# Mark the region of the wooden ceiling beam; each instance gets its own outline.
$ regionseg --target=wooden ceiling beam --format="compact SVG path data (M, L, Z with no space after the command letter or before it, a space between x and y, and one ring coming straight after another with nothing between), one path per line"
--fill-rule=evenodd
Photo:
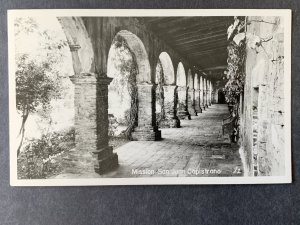
M192 35L202 33L206 33L213 32L221 30L227 31L228 27L223 23L219 23L215 25L214 26L214 27L211 26L203 28L204 27L196 29L188 30L185 32L179 32L171 35L175 38L178 38L183 37L187 35Z
M161 21L158 21L160 22L156 24L156 27L163 29L165 29L171 27L175 25L180 25L184 23L184 22L188 24L196 22L196 21L200 19L198 19L194 17L174 17L174 18L170 20L165 22Z
M189 33L179 36L181 37L178 37L170 36L170 39L177 41L182 41L190 39L199 38L205 38L216 35L220 34L224 34L222 35L226 36L226 31L228 30L223 28L221 29L212 31L208 33L199 32L192 34L187 34Z
M165 22L165 23L161 21L161 22L156 25L159 28L164 29L169 28L175 25L175 26L179 26L184 27L194 24L206 25L207 23L211 23L218 22L220 19L216 17L175 17L169 21Z
M218 34L210 36L199 38L192 38L184 41L182 40L174 40L172 43L172 45L176 46L177 45L184 45L194 43L198 43L200 42L204 44L204 43L208 43L214 41L215 39L213 38L219 38L216 40L224 40L222 41L227 42L226 35L227 34L222 33L220 34ZM209 40L207 41L204 40Z
M223 65L221 66L216 66L203 69L203 71L207 71L218 70L223 70L227 68L227 65Z
M205 51L198 52L187 54L190 56L196 56L203 55L216 52L221 50L225 48L222 47L215 47L217 48L207 50Z
M198 43L188 44L172 45L173 46L180 51L196 50L196 51L200 50L198 51L206 50L208 48L213 47L217 45L218 46L225 46L225 47L229 44L226 42L221 40L215 41L216 40L212 40L210 41Z
M173 19L172 17L143 17L145 23L148 23L150 25L154 23L166 21L169 21Z
M203 31L208 29L209 30L213 30L216 26L220 27L221 26L228 26L231 24L227 21L220 22L219 20L219 22L204 24L206 25L200 24L192 24L185 26L176 26L175 28L163 29L156 29L154 28L155 31L160 32L164 34L170 34L170 35L175 33L180 34L186 31L193 31L193 29L195 29L199 30L199 29L203 30Z

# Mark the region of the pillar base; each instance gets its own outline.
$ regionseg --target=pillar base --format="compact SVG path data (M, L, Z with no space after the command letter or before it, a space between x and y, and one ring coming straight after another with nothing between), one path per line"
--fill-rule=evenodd
M171 117L167 118L169 117L166 118L161 121L160 122L159 124L161 128L179 128L180 126L180 119L179 121L178 117L170 118Z
M160 130L147 127L136 127L132 133L131 136L133 141L156 141L161 140L161 132Z
M202 109L201 109L200 105L196 104L195 107L195 111L198 113L202 113Z
M194 116L197 116L197 111L193 108L192 110L191 108L190 115Z
M112 152L113 148L110 146L109 146L102 149L95 151L93 151L94 157L96 158L95 162L94 167L95 172L100 174L101 175L112 170L118 166L118 156L117 154Z
M196 110L197 112L198 113L202 113L202 108L200 107Z
M190 116L189 112L185 111L178 111L177 114L178 118L181 119L187 119L191 120L191 114Z

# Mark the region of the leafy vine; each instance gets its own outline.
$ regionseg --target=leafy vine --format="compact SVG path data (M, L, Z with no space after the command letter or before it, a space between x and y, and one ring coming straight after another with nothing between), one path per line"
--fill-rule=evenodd
M227 82L224 89L226 101L229 105L234 105L238 104L240 95L243 92L245 80L245 69L246 47L245 38L242 37L245 31L245 21L240 18L235 17L235 21L228 29L228 36L229 44L227 48L228 53L227 66L227 70L224 72L227 76L228 81Z
M130 106L130 110L125 112L125 116L127 127L127 128L124 132L125 136L129 139L131 139L131 134L134 128L137 124L138 116L138 90L137 86L136 77L138 73L138 67L136 61L135 55L130 49L128 45L124 39L120 36L117 36L117 37L114 43L116 48L121 48L125 49L130 52L131 57L132 55L132 60L128 61L126 64L125 59L123 64L121 64L121 68L120 69L123 75L126 71L130 71L128 76L123 76L119 82L118 80L120 89L119 89L121 96L124 91L121 87L124 87L124 84L127 83L127 90L131 98Z

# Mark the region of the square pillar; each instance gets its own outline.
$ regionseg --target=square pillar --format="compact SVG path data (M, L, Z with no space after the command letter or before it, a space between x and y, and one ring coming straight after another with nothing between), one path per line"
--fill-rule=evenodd
M200 103L200 97L201 95L200 90L195 90L195 109L197 113L202 113L202 109Z
M215 104L216 103L215 100L215 93L213 90L211 93L211 104Z
M190 115L188 111L187 102L187 87L181 87L179 86L177 90L178 98L177 116L181 119L185 119L186 118L191 119Z
M161 132L156 125L155 106L156 102L155 101L155 85L151 84L138 84L138 126L134 128L134 130L132 133L132 139L136 141L153 141L160 140L161 138Z
M208 94L208 106L211 106L211 91L209 89Z
M75 86L75 137L76 149L73 153L74 164L82 170L93 170L98 173L102 174L114 168L118 165L118 156L112 152L112 147L108 146L108 85L112 79L107 77L96 78L94 74L84 74L84 75L69 77Z
M201 105L203 110L206 110L206 106L205 102L206 96L205 97L206 93L205 90L200 91L202 92L202 98Z
M208 90L205 90L204 100L205 108L208 108Z
M168 86L163 86L164 94L164 103L163 108L164 106L165 117L160 123L160 125L161 127L178 128L180 127L180 121L177 116L177 107L176 109L177 103L177 86L175 85L170 85Z
M194 102L195 96L195 89L188 89L188 110L190 114L190 115L197 116L197 111L195 109L195 100Z

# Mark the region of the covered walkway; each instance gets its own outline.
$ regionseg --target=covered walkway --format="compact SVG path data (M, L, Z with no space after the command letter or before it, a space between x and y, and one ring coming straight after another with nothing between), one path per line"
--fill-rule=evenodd
M119 165L116 169L101 176L91 170L84 170L82 175L77 172L72 173L69 168L69 173L60 174L57 178L117 177L136 177L143 176L147 177L152 176L223 176L243 176L242 165L237 144L230 144L228 139L222 137L222 119L228 115L228 107L224 104L215 104L196 116L192 116L192 120L181 120L181 128L168 128L162 129L162 135L163 139L160 141L132 141L114 150L118 154L119 160Z

